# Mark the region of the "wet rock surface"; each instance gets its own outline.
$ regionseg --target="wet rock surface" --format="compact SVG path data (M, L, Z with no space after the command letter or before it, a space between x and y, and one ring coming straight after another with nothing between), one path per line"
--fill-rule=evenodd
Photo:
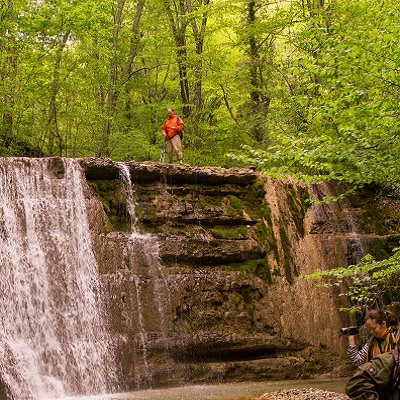
M354 324L350 317L339 313L338 307L346 304L335 288L315 288L313 282L303 280L300 275L314 272L317 268L328 269L357 262L362 255L372 250L389 253L393 243L386 238L399 237L395 223L385 222L385 229L373 236L368 232L356 221L364 213L361 203L354 210L351 204L338 201L330 204L318 204L309 202L336 195L340 190L333 185L307 186L265 178L250 168L240 169L206 168L148 163L123 163L129 168L135 203L135 220L129 215L126 194L120 179L120 165L109 160L83 159L80 162L88 183L88 200L95 255L103 277L110 318L110 329L115 337L122 381L126 390L148 387L214 382L235 382L254 380L306 379L323 375L329 378L349 375L352 370L347 361L346 340L338 334L340 327ZM133 222L138 232L132 234Z
M257 174L253 168L235 168L205 167L185 166L170 164L164 164L152 162L127 162L123 164L128 166L131 173L132 181L138 183L151 183L160 181L170 184L191 183L205 185L210 185L214 186L228 184L234 184L243 186L254 183L257 178ZM88 180L118 179L120 171L118 164L109 159L84 158L78 160L83 169Z

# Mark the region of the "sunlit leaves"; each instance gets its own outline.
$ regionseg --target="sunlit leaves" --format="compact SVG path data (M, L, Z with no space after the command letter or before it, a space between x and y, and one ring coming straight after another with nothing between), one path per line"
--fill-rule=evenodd
M310 279L316 281L318 286L327 287L338 287L340 291L340 296L346 296L350 303L350 307L341 309L342 311L357 312L363 311L378 301L382 301L383 296L387 296L387 302L397 305L398 301L397 297L400 290L399 278L400 276L400 248L395 248L391 258L377 262L371 255L366 255L358 264L347 267L342 267L329 270L317 270L313 274L301 276L304 279Z
M326 0L319 9L317 3L298 0L273 2L238 0L212 0L205 6L202 1L192 1L193 15L199 25L206 6L208 18L201 55L196 53L191 25L187 28L187 78L192 100L194 84L201 77L203 103L197 117L187 125L187 139L193 126L193 136L187 151L195 155L196 164L225 163L225 155L246 142L253 152L244 151L228 164L255 163L266 172L277 175L291 174L305 180L339 179L358 185L374 181L394 184L399 177L399 64L400 17L396 2L390 0L377 4L371 0ZM113 118L116 157L136 152L124 147L150 148L147 138L157 146L159 125L169 104L181 106L177 57L165 7L166 1L156 0L146 1L139 32L131 32L137 1L125 1L123 15L118 27L118 43L114 47L114 20L117 2L113 0L15 0L14 5L17 21L3 19L13 36L2 35L1 67L10 68L6 61L11 54L18 58L17 78L4 69L2 82L3 93L12 88L18 125L14 125L15 133L44 144L42 136L48 117L46 106L51 101L49 87L55 81L59 87L57 102L60 134L76 145L86 143L79 151L90 152L89 142L101 129L100 122L107 110L106 94L110 84L110 69L116 68L120 90L116 114ZM131 73L123 75L127 58L133 47L137 54ZM54 75L62 36L70 35L57 68L57 80ZM246 23L247 7L252 2L255 6L256 18ZM255 40L258 57L249 57L249 37ZM255 73L259 80L251 83L249 74L252 62L256 63ZM137 157L154 159L156 148ZM260 107L251 107L251 95L260 99ZM66 144L62 151L69 155ZM2 6L2 15L9 11ZM216 144L208 147L209 140ZM258 144L250 137L257 137Z
M290 10L294 23L288 27L286 46L291 46L290 57L286 61L281 53L281 73L285 78L289 91L280 93L279 109L271 113L275 143L262 153L256 151L246 159L254 162L267 173L293 174L300 179L318 181L324 179L344 180L357 186L374 181L384 184L399 181L400 171L394 167L400 156L399 130L400 112L398 107L400 90L399 70L400 64L400 49L398 45L400 13L394 1L376 4L372 1L336 1L332 8L327 1L324 8L304 8L304 3L293 1ZM268 154L264 160L262 154Z

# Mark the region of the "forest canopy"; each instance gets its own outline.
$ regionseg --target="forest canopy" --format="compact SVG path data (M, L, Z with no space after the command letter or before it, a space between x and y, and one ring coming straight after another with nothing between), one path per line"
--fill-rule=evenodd
M240 166L253 165L273 176L291 175L307 181L338 180L357 186L371 183L395 185L399 180L399 122L400 10L395 0L293 0L289 1L234 0L6 0L0 7L0 109L2 121L0 132L0 156L18 156L109 157L115 160L158 161L164 140L160 133L169 106L186 121L182 145L185 162L194 165Z

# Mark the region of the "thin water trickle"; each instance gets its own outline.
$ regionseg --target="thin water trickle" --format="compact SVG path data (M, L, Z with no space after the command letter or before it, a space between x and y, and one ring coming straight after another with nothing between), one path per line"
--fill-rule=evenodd
M130 171L127 165L123 163L118 163L120 170L120 177L123 183L126 192L127 200L127 207L131 223L131 242L134 243L143 242L145 247L142 251L146 260L146 266L153 270L153 276L158 277L157 284L161 280L162 284L168 289L168 286L167 282L164 275L162 266L160 262L159 248L159 244L156 236L147 233L145 234L141 234L138 226L138 219L136 213L136 206L134 186L131 181ZM157 302L159 306L158 308L160 315L164 316L165 309L163 303L166 302L161 300L164 290L155 292ZM170 293L167 289L166 296L167 294L167 303L170 303Z
M71 160L62 159L63 177L52 174L48 159L0 159L0 273L2 278L0 282L0 378L8 393L14 398L20 400L42 400L77 394L110 393L115 387L115 369L111 341L106 331L101 304L101 290L97 264L92 250L83 189L83 174L78 164Z
M363 246L362 237L362 233L358 225L357 218L354 213L355 209L350 205L348 200L345 198L337 201L333 201L314 206L314 214L316 218L315 222L318 232L312 233L323 233L330 237L334 237L342 244L342 248L341 252L345 255L347 265L352 265L358 263L365 256L366 252ZM311 185L310 197L314 201L321 201L325 198L335 198L341 194L329 192L333 189L329 186L324 187L321 185ZM333 226L336 227L333 234Z
M129 168L125 163L119 162L121 163L117 163L120 171L120 178L123 184L126 193L127 205L127 210L130 218L131 224L131 233L139 233L138 224L138 220L136 214L135 208L136 208L134 193L134 187L131 181L131 177Z
M166 278L160 261L158 240L156 236L149 234L141 234L138 225L138 219L136 215L136 211L135 190L131 180L130 171L127 165L123 163L118 163L120 171L120 178L123 184L125 190L127 202L127 209L131 223L131 231L127 238L124 259L127 260L127 265L132 269L135 292L138 327L137 328L141 344L142 360L142 369L140 375L143 382L137 382L137 386L141 387L144 382L147 387L152 386L153 380L152 372L149 366L148 359L148 347L147 338L149 330L145 320L145 315L151 315L153 320L158 322L157 326L161 334L167 334L169 329L168 316L168 309L171 302L171 296Z

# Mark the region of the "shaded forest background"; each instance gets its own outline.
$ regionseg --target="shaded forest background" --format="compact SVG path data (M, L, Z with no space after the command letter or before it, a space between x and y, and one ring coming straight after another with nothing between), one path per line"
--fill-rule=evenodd
M395 186L399 179L399 116L400 10L395 0L294 0L288 1L238 0L5 0L0 7L0 110L2 121L0 132L0 155L50 156L79 157L88 156L109 157L117 161L159 160L163 140L160 131L169 106L186 121L183 146L185 162L193 165L240 166L252 164L274 176L290 175L307 180L344 180L355 186L373 183Z

